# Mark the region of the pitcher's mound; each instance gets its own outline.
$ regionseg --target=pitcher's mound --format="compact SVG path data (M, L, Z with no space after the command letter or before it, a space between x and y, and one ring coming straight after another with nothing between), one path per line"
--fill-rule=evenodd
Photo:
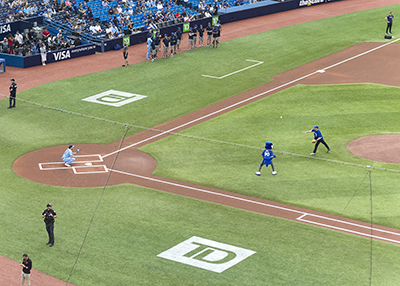
M355 139L350 142L347 147L354 155L376 161L380 162L389 163L400 164L400 134L390 134L385 135L375 135L367 136Z

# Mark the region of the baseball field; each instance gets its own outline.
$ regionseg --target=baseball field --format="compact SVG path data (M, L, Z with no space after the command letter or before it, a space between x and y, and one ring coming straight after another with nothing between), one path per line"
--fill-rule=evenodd
M32 258L35 269L61 280L60 284L89 285L397 285L400 278L400 224L399 220L400 154L399 132L400 88L396 68L399 61L396 57L400 48L397 38L384 40L384 18L389 11L399 11L397 5L351 13L277 29L222 42L217 49L203 48L178 54L173 58L141 63L52 82L19 92L17 108L6 111L7 99L1 100L0 128L1 160L0 210L1 216L0 255L19 262L24 251ZM366 234L343 228L342 222L329 225L320 221L289 220L259 211L225 204L221 198L203 200L182 192L173 194L180 184L188 184L188 191L219 190L223 193L258 202L269 201L348 219L353 226L370 225ZM55 225L55 245L50 249L46 244L47 236L40 213L51 202L58 215ZM263 168L259 177L255 176L266 140L274 143L276 176L271 175L271 167ZM62 153L70 143L82 150L75 169L64 168L60 165ZM313 135L301 132L309 129L318 124L331 150L328 154L321 144L315 156L311 156ZM167 181L173 191L166 192L144 180L156 182ZM194 245L204 247L197 254ZM386 230L374 230L376 224Z

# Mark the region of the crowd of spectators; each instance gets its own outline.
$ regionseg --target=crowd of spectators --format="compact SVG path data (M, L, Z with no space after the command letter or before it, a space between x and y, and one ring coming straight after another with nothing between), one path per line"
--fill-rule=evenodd
M57 35L51 35L47 29L44 29L42 33L38 35L32 28L26 33L20 33L18 30L15 35L10 34L1 41L0 40L1 49L1 53L5 53L17 55L24 56L39 54L41 48L46 50L46 52L53 51L74 46L74 43L69 39L64 36L61 29Z

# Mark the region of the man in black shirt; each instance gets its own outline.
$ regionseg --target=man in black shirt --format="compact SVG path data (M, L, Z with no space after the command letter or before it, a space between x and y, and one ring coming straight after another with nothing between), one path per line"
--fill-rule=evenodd
M15 107L15 100L16 96L17 84L15 83L15 79L11 79L11 84L9 88L10 92L9 101L9 105L8 109Z
M22 267L21 278L21 286L23 286L23 285L26 280L26 284L29 286L30 286L30 273L32 266L32 262L31 260L26 253L24 254L23 255L23 262L19 265Z
M54 222L56 217L57 219L57 215L56 212L52 209L52 205L49 203L48 205L47 203L47 208L42 212L42 216L46 225L46 230L48 234L49 238L49 241L45 244L48 244L51 248L54 244Z

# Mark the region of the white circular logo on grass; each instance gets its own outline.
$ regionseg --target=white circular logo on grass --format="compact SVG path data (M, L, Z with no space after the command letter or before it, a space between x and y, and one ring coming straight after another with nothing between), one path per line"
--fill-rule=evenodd
M119 107L127 104L147 97L147 96L136 94L125 92L118 91L114 90L108 90L108 91L98 94L83 99L81 100L85 101L102 104L117 107Z

